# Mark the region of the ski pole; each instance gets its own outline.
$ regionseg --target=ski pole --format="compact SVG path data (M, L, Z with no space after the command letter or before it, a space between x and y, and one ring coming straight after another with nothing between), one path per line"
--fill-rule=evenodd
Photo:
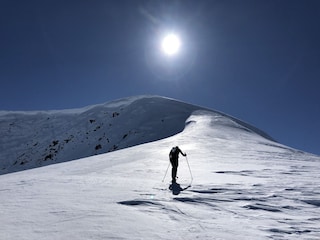
M191 181L190 186L193 180L193 177L189 163L187 156L186 157L185 155L188 166L191 177Z
M163 178L162 182L164 182L165 179L170 165L170 161L167 168L167 169Z

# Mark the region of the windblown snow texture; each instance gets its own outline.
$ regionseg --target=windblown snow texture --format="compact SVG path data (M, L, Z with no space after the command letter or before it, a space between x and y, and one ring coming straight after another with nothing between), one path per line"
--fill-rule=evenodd
M114 120L126 113L132 117L129 122L125 120L119 120L126 130L132 129L132 121L141 125L133 125L142 132L138 135L142 142L149 142L125 149L126 141L120 141L121 150L39 168L4 175L0 175L0 239L43 239L47 240L64 239L201 239L319 239L320 233L320 196L320 157L293 149L277 143L249 126L224 115L167 99L150 97L134 99L128 99L108 104L108 109L112 108L120 114ZM168 156L171 147L176 145L187 153L194 180L192 186L173 196L169 189L170 175L162 182L169 161ZM79 122L78 126L80 130L91 130L91 120L99 121L94 109L105 108L104 105L66 114L86 121L87 129ZM188 186L190 175L186 159L179 157L178 182L182 189ZM183 131L166 138L151 142L147 141L152 133L164 132L162 118L170 126L179 125L161 136L170 135L179 130ZM22 149L19 142L11 141L10 146ZM142 135L144 125L148 123L149 134ZM118 129L121 140L124 133L119 125ZM149 110L161 118L148 116ZM14 123L21 124L16 116ZM107 117L113 118L110 111ZM167 109L171 109L171 113L167 114ZM17 135L18 130L11 130Z

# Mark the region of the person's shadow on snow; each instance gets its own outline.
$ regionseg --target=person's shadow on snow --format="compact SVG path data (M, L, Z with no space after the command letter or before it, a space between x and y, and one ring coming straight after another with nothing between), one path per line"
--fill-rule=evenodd
M173 195L178 195L182 192L180 191L183 191L189 188L190 187L192 186L190 185L184 188L181 187L180 184L176 183L172 183L169 187L170 190L172 191Z

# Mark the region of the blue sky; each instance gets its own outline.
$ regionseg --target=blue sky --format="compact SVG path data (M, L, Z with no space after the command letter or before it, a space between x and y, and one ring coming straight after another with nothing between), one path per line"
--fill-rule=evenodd
M0 5L0 78L1 82L0 95L0 110L41 110L75 108L104 102L133 95L150 94L166 96L221 111L245 121L265 131L281 143L313 153L320 154L320 46L320 30L319 26L320 12L320 2L316 0L298 1L293 0L209 1L172 0L116 1L75 1L69 0L45 1L1 0ZM179 34L182 42L181 52L173 58L169 58L159 52L159 40L165 31L174 31Z

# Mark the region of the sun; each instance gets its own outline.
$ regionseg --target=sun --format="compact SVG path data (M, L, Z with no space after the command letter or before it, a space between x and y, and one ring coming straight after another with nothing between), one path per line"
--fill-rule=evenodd
M162 50L165 54L170 56L175 55L179 52L181 46L181 42L179 36L175 34L171 33L163 37L161 45L162 49Z

